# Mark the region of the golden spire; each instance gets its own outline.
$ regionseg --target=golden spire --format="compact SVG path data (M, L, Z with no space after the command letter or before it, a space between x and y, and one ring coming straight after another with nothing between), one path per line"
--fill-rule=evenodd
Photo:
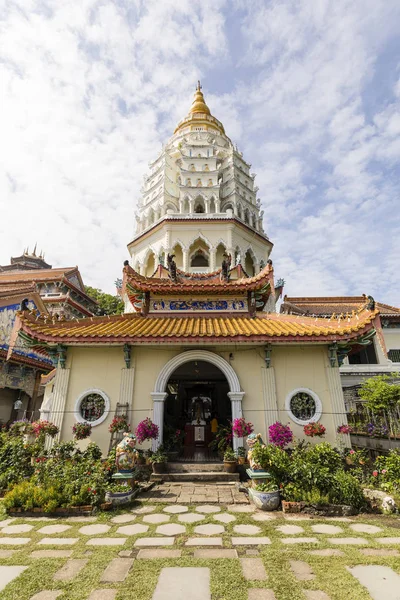
M202 91L202 86L199 80L197 86L195 93L193 102L188 114L199 113L204 113L209 115L211 114L210 110L206 104L204 98Z

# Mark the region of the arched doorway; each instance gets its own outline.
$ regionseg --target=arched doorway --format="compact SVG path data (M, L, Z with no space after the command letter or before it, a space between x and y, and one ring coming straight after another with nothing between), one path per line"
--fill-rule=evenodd
M164 439L164 420L168 426L172 426L176 423L181 427L185 425L196 425L199 417L207 425L210 420L210 413L215 412L220 413L220 422L231 420L242 416L242 399L245 393L241 390L239 380L232 366L224 359L215 353L203 350L192 350L177 355L166 364L159 373L152 396L153 402L153 420L158 425L160 433L159 438L153 442L153 449L157 449ZM235 449L243 444L243 440L239 438L234 438L233 443Z

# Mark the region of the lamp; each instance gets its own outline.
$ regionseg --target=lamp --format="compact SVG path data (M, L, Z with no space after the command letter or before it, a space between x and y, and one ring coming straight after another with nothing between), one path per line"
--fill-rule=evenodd
M23 403L20 398L20 395L17 400L14 402L14 406L12 407L16 410L20 410L23 406Z

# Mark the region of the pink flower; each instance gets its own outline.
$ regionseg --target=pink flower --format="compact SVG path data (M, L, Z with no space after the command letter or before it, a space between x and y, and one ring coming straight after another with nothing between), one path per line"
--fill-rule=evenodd
M349 454L355 454L355 451L354 450L350 450Z
M373 476L376 477L378 476L378 471L374 470L372 473Z
M385 470L384 468L381 472L382 474L386 474L387 472L386 468Z

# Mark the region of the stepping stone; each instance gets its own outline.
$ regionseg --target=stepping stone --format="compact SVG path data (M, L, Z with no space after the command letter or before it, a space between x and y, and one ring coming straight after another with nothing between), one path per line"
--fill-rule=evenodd
M33 530L34 529L34 525L23 524L19 524L21 525L12 525L4 527L1 531L1 534L16 534L27 533Z
M28 567L26 566L0 566L0 590L4 590L7 585L22 574Z
M226 508L229 512L240 513L251 513L255 511L256 510L255 506L246 504L245 505L237 504L233 504L235 505L230 505Z
M84 535L97 535L106 533L110 530L110 526L103 524L97 524L93 525L90 525L82 527L79 529L79 533L83 534Z
M206 549L198 549L194 550L194 558L207 559L219 559L223 558L232 559L237 559L238 557L237 551L232 549Z
M88 561L87 559L72 559L67 561L60 570L56 572L54 576L54 580L59 581L68 581L74 578L86 565Z
M42 538L38 543L38 545L72 545L76 544L79 540L79 538Z
M258 513L253 513L255 514L251 515L252 519L261 522L273 520L277 519L276 518L276 517L266 513L262 512Z
M400 537L386 537L382 538L378 538L375 540L382 544L393 544L397 545L400 544ZM0 543L3 543L3 540L0 539Z
M192 600L211 600L210 587L210 569L201 567L167 567L169 568L162 568L152 600L171 600L172 597L175 600L187 600L188 597Z
M187 506L179 505L175 505L173 506L167 507L163 509L163 512L166 512L172 514L176 514L185 513L189 510Z
M303 590L303 592L308 600L330 600L330 597L324 592L320 590Z
M206 524L207 525L202 525L194 527L194 533L200 534L203 535L215 535L220 534L225 532L225 530L224 526L220 525Z
M181 534L186 533L186 527L182 525L176 524L168 524L166 525L161 525L156 528L156 533L161 533L162 535L171 536L177 535Z
M113 589L101 589L97 590L94 590L90 595L88 599L89 600L114 600L116 596L117 592L117 590Z
M395 556L399 556L399 551L395 549L371 549L367 548L369 549L360 549L361 553L367 556L382 556L386 557Z
M30 542L32 540L29 538L0 538L0 545L24 545Z
M72 526L68 525L63 525L59 524L61 525L51 525L43 527L36 532L39 533L48 535L62 533L70 529L71 529Z
M149 527L146 525L137 524L133 525L130 525L119 527L116 532L117 534L128 535L135 535L148 532Z
M324 549L320 550L313 550L308 552L313 555L325 557L338 556L344 556L343 552L337 549Z
M151 513L155 511L156 510L156 506L148 505L146 505L144 506L132 509L131 512L138 515Z
M89 516L85 517L83 516L79 517L77 516L75 517L70 517L66 519L67 522L74 523L88 523L97 521L97 517L95 516Z
M368 591L373 600L399 600L400 580L400 575L387 566L369 565L358 565L354 567L347 567L347 569Z
M125 580L131 567L132 567L134 560L133 558L114 558L109 564L104 571L100 580L103 583L110 583L121 582Z
M288 521L307 521L311 519L311 517L306 515L283 515L284 519Z
M144 550L139 550L138 554L136 558L139 559L154 559L175 558L181 558L182 550L157 549L142 549Z
M247 580L257 580L262 581L268 578L263 562L261 558L241 558L240 561L244 578Z
M284 544L295 544L314 543L319 543L319 541L314 537L300 537L294 538L296 537L293 537L289 538L282 538L280 541Z
M188 513L186 514L182 514L178 516L178 521L185 523L194 523L202 521L205 519L205 516L201 514Z
M261 528L257 526L253 525L247 525L243 524L241 525L237 525L233 527L234 532L237 533L247 535L255 535L261 532Z
M195 538L190 538L186 541L185 546L223 546L222 538L221 537L207 538L201 538L193 537Z
M315 525L312 525L311 528L312 529L314 533L325 534L330 534L343 533L343 529L341 527L333 525L325 524L319 524Z
M0 528L2 528L6 527L16 520L15 518L9 518L11 519L6 519L2 521L0 521Z
M373 534L382 532L382 528L372 525L368 524L356 523L357 524L352 524L348 527L354 531L361 533Z
M127 538L92 538L86 542L86 545L93 546L119 546L124 545L127 540Z
M30 600L55 600L64 592L61 590L56 590L48 591L44 590L32 596Z
M112 523L119 524L129 523L135 520L136 516L135 515L127 514L122 514L114 517L110 520Z
M0 559L4 559L9 558L17 551L13 550L0 550Z
M232 537L232 544L235 545L266 545L271 544L270 538L266 537Z
M151 515L146 515L142 518L143 522L154 524L164 523L170 521L170 516L163 514L149 514Z
M236 517L227 513L223 513L221 514L217 514L213 516L213 519L219 522L224 523L226 524L231 522L236 521Z
M145 538L138 538L135 542L134 547L162 546L169 546L174 544L175 538L173 537L147 537L149 538L143 537Z
M276 600L276 597L273 591L273 590L266 589L262 588L250 588L248 591L248 600Z
M294 525L281 525L283 526L278 526L276 529L282 533L288 535L293 535L301 533L304 533L304 528L300 526Z
M208 514L217 513L221 511L221 508L217 506L209 505L203 505L196 507L195 511L202 513Z
M328 538L327 541L332 544L339 545L368 545L368 541L362 538L352 537L354 538Z
M30 555L31 558L39 559L44 558L53 558L57 559L62 558L68 558L72 556L73 550L36 550L38 551L33 551Z
M298 581L306 581L311 580L315 578L315 576L310 566L306 562L300 561L290 560L291 569L293 573Z

